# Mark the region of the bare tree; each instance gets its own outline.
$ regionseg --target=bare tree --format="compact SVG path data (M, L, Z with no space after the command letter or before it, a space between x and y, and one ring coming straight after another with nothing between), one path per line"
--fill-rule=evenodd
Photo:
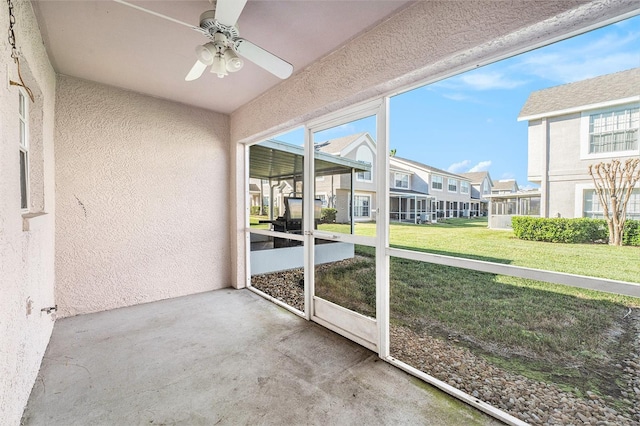
M626 160L623 164L620 160L615 159L607 163L603 162L594 165L590 165L588 169L595 186L595 191L599 198L603 211L603 215L607 222L609 231L609 244L618 246L622 245L624 226L626 219L627 205L636 184L640 179L640 159L635 158Z

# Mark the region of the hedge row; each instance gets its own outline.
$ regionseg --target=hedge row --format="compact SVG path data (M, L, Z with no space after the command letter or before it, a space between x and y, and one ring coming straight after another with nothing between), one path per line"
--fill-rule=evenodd
M514 216L512 220L512 225L516 238L527 240L560 243L607 243L609 234L606 220L602 219L578 218L574 219L560 218L542 218L523 216ZM623 238L623 245L640 246L640 221L626 220Z

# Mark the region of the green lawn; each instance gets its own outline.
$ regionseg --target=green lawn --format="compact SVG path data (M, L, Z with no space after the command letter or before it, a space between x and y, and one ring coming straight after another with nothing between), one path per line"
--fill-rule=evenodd
M640 299L571 287L397 258L390 258L391 318L393 324L444 339L452 339L505 369L535 379L552 383L579 393L590 391L615 399L620 391L621 370L610 367L623 362L633 350L634 324ZM640 280L640 248L599 245L541 243L516 239L510 231L488 230L486 219L456 220L427 225L391 224L390 240L393 247L563 272L634 282ZM319 296L368 316L375 316L375 260L373 247L356 246L356 257L352 260L316 267L316 291ZM357 223L355 227L357 235L375 236L375 223ZM326 232L349 232L349 226L340 224L320 224L319 229ZM392 354L401 360L403 354Z
M603 244L564 244L517 240L511 231L488 230L486 219L450 219L445 223L425 225L401 224L391 224L390 229L390 244L394 247L514 265L632 282L640 282L640 247L614 247ZM357 223L355 234L375 236L375 223ZM330 232L347 232L348 225L323 224L318 228Z

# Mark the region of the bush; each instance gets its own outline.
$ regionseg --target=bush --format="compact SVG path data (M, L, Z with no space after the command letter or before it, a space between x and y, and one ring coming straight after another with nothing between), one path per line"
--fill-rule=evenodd
M321 211L321 222L324 223L334 223L336 220L337 210L333 208L322 208Z
M560 218L544 218L521 216L514 216L512 220L512 225L516 238L527 240L560 243L608 243L609 234L606 220L602 219L578 218L574 219ZM623 238L623 245L640 246L640 221L626 220Z
M253 215L259 215L260 211L260 206L251 206L250 209L250 214Z
M516 216L512 218L512 224L515 236L520 239L538 241L561 243L592 243L608 241L608 229L605 220L584 218L571 219L563 218L542 218L522 216Z
M623 245L640 246L640 221L636 220L626 220L623 235Z

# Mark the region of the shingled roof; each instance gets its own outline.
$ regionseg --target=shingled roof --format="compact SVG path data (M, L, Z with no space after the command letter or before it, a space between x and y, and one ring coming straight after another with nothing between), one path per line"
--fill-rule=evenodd
M339 154L347 147L356 140L362 136L366 134L366 132L362 132L360 133L354 134L322 142L316 143L315 147L318 151L327 153L332 154Z
M390 161L397 160L401 163L404 163L414 167L421 168L428 171L446 176L456 177L465 180L469 180L469 178L465 176L453 173L440 169L421 163L416 161L394 156L395 157L390 157Z
M460 175L465 177L469 179L471 182L471 184L481 184L484 179L484 178L488 176L488 171L482 171L480 172L471 172L461 173ZM492 181L490 177L489 178L491 184L493 182Z
M640 93L640 67L628 70L549 88L532 92L520 112L518 119L525 120L555 115L559 112L573 109L578 107L633 97L638 97Z

